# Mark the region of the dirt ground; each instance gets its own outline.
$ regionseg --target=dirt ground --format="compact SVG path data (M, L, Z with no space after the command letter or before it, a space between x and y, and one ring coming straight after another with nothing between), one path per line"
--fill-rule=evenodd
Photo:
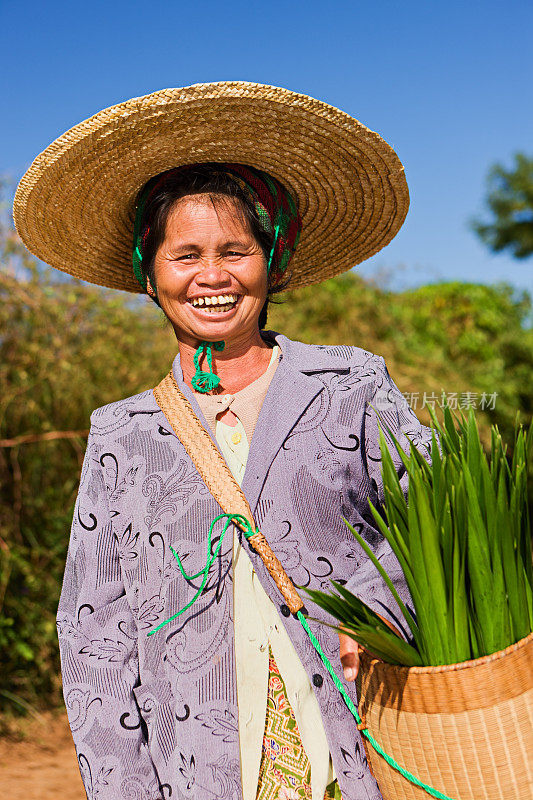
M13 736L0 738L0 796L12 800L86 800L76 760L73 742L65 712L61 710L42 714L39 719L29 718L19 722Z

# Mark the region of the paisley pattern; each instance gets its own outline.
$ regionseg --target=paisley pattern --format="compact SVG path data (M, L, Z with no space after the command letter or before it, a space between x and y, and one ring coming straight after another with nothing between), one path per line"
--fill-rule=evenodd
M184 607L197 591L201 579L183 579L169 547L180 553L187 575L198 573L205 565L207 526L220 511L158 406L150 390L94 411L73 521L57 618L64 695L82 776L88 796L100 800L193 800L242 800L233 629L232 557L231 536L213 563L200 600L152 636L149 631ZM330 579L341 581L386 617L398 617L392 597L342 521L342 515L361 532L385 567L397 575L396 586L406 602L410 600L392 552L373 524L368 501L378 505L383 500L378 441L379 420L406 446L408 435L427 456L430 432L421 426L392 381L382 359L358 348L308 346L269 332L265 336L280 346L281 356L256 425L242 486L259 526L297 585L328 589ZM379 800L381 794L367 766L358 730L297 619L283 615L283 599L255 552L248 551L257 577L278 608L283 624L311 681L318 674L324 679L313 683L343 800ZM313 630L342 680L336 632L313 624ZM183 382L178 356L172 366L177 382L208 430L192 391ZM306 600L310 616L326 620L326 614ZM403 467L391 444L391 452L400 475ZM354 684L344 684L355 703Z

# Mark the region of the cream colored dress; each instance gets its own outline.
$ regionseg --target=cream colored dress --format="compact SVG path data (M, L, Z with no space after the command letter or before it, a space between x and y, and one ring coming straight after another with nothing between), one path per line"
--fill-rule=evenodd
M327 785L335 778L318 703L307 675L282 623L277 608L267 595L258 579L246 550L241 546L235 529L233 549L233 575L235 646L243 795L244 800L256 800L266 711L269 664L269 644L285 684L289 701L294 712L303 745L311 766L312 800L323 800ZM196 399L237 482L241 485L244 475L249 449L258 415L278 363L279 348L275 345L267 371L251 384L235 394L209 395L197 394ZM238 419L237 425L233 427L215 418L229 408Z

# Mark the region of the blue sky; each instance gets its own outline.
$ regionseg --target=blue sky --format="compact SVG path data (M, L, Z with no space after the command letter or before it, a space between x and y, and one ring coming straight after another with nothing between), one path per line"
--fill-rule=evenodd
M491 255L468 228L468 219L483 211L486 172L495 160L510 166L516 150L533 154L533 5L530 0L438 2L430 0L331 2L211 2L136 2L17 2L0 1L3 119L0 128L0 173L19 178L37 154L66 129L107 106L166 87L216 80L247 80L282 86L317 97L346 111L383 136L394 147L404 164L411 194L411 208L402 230L389 246L358 269L366 276L387 275L395 288L439 280L504 281L533 292L533 261L518 261L506 255Z

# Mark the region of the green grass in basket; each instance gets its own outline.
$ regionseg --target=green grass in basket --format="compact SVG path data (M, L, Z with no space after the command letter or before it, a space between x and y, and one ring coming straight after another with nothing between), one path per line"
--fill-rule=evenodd
M371 508L377 526L389 543L403 570L415 610L414 619L402 602L390 580L365 540L344 520L391 590L412 634L411 644L400 638L365 604L340 584L331 581L336 593L306 590L312 600L336 619L339 624L330 626L346 633L375 655L390 663L409 666L451 664L496 652L518 641L533 630L533 585L532 540L528 503L528 471L533 441L533 424L527 432L520 426L516 428L512 460L508 456L497 428L492 427L490 458L484 454L473 410L458 422L446 407L442 425L433 413L432 460L430 465L412 444L408 455L392 437L409 477L408 502L405 497L384 434L380 431L384 501L383 509Z

